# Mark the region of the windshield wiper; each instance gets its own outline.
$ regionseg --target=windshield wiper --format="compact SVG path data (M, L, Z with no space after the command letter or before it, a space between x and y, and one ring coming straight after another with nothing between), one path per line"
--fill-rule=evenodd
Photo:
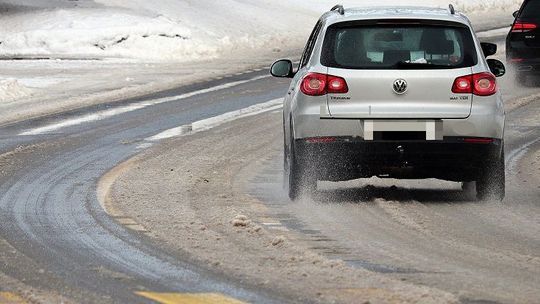
M447 65L439 65L426 62L425 63L421 62L399 61L401 62L397 62L393 67L392 65L393 68L414 69L441 69L448 68L451 66Z

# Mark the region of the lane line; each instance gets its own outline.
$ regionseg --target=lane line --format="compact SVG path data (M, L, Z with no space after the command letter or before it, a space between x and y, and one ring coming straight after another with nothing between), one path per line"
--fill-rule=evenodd
M53 124L28 130L18 134L18 135L23 136L27 136L38 135L48 133L64 128L68 127L82 124L88 122L96 121L100 120L117 115L141 109L145 107L144 105L134 105L132 106L128 106L115 109L107 110L98 112L75 118L69 119Z
M162 304L245 304L245 302L240 301L236 299L228 297L224 295L216 293L164 293L142 292L136 292L137 295L144 297Z
M64 128L105 119L117 115L142 109L148 107L169 102L181 100L200 95L230 88L247 83L270 77L269 75L263 75L253 78L224 84L179 95L144 101L127 106L106 110L77 117L63 120L44 126L30 129L22 132L17 135L22 136L31 136L49 133Z
M0 292L0 303L5 304L26 304L27 302L22 298L16 294L11 292Z
M162 140L187 134L191 134L207 130L238 119L256 115L259 114L280 109L283 105L283 98L279 98L265 102L253 105L249 107L229 112L213 117L197 121L191 124L181 126L169 129L146 139L149 142L153 142Z

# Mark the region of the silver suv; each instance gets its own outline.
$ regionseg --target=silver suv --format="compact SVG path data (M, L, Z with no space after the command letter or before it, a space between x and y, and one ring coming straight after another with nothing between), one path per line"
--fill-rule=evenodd
M500 61L484 58L496 54L497 45L479 42L468 19L451 6L447 9L408 7L346 9L339 4L321 17L310 36L296 72L290 60L279 60L272 65L271 74L276 77L293 78L284 102L284 152L285 176L290 198L294 200L304 193L316 190L318 180L339 181L373 177L412 179L436 178L469 184L476 181L477 198L502 200L505 194L504 133L505 117L503 102L496 78L505 74L505 67Z

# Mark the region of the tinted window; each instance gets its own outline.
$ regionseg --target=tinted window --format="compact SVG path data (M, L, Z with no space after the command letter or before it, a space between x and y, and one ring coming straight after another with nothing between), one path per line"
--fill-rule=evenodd
M472 37L470 31L466 27L411 24L379 25L342 25L338 24L329 28L325 41L322 64L330 67L356 69L444 69L468 67L476 65L477 57Z
M526 3L522 12L521 15L522 18L540 18L540 1L536 0L531 0Z

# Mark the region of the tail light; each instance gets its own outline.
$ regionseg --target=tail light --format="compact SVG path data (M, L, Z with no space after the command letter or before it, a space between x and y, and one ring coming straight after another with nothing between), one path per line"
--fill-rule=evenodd
M473 93L472 84L473 83L472 79L472 75L467 75L469 76L464 76L456 78L453 85L452 90L453 93L466 93L470 94Z
M524 22L520 21L516 21L512 28L512 33L522 33L529 32L537 28L537 25L534 23Z
M348 92L348 87L346 82L343 78L335 76L317 73L308 73L303 79L301 85L301 91L305 94L309 96L320 96L328 94L342 94Z
M498 91L498 87L496 79L494 75L487 72L459 77L455 79L452 89L452 93L462 94L473 94L479 96L489 96L493 95Z

